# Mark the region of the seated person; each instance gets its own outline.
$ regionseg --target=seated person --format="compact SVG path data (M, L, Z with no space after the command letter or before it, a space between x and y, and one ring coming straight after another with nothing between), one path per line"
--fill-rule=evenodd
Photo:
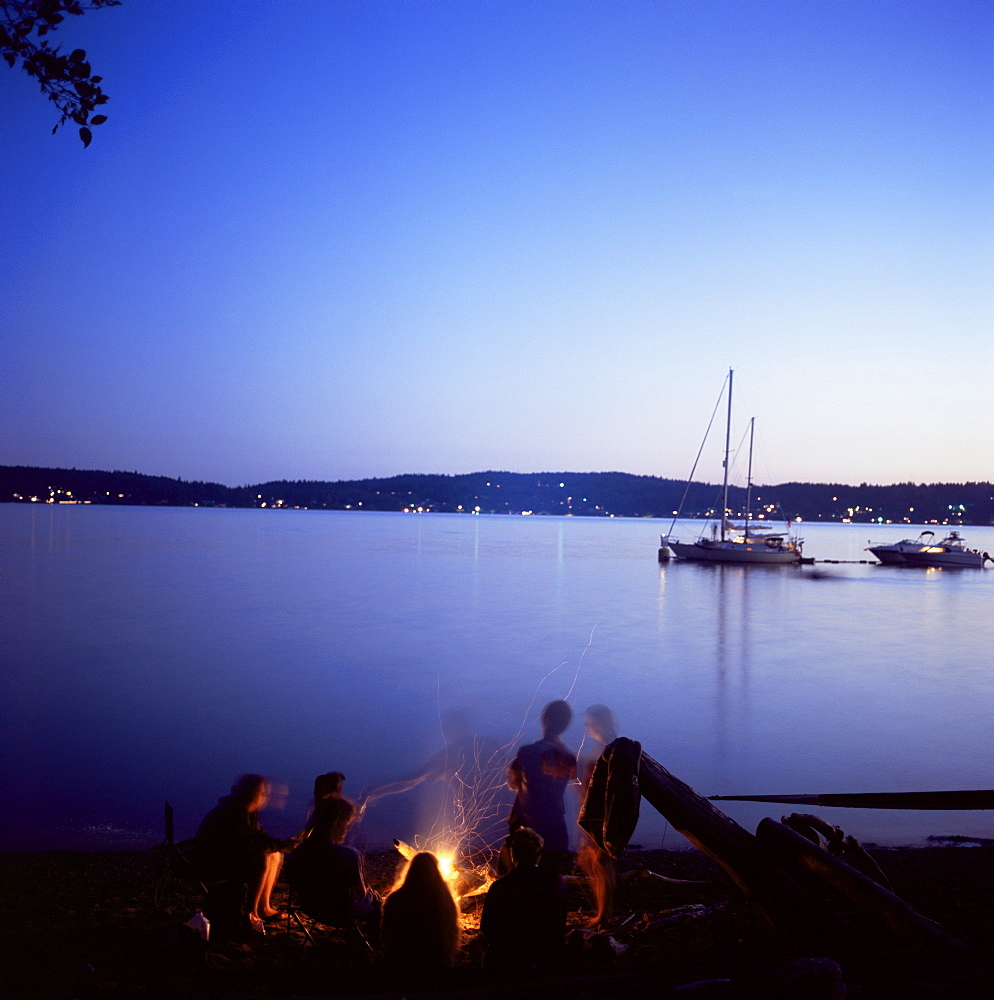
M371 922L374 928L378 923L381 902L375 892L367 887L363 877L360 854L355 849L342 843L355 810L351 802L341 796L331 795L319 801L310 822L310 833L287 860L286 879L297 892L299 908L318 922L332 926L344 926L356 921Z
M253 931L264 932L262 921L277 915L270 898L281 867L283 851L291 849L293 840L282 841L269 836L259 825L258 813L267 805L269 790L268 781L262 775L248 774L240 777L232 787L230 794L219 799L218 803L203 819L195 836L191 853L195 869L203 880L244 882L248 887L248 920Z
M521 971L548 968L561 960L564 948L566 921L566 894L559 874L539 867L543 843L542 837L530 828L522 827L510 834L509 846L514 868L491 885L485 898L480 925L488 946L484 964L486 968L504 971Z
M316 776L314 783L314 798L313 805L310 809L304 829L301 834L301 839L309 836L313 825L315 813L321 803L330 798L342 798L345 776L340 772L334 771Z
M314 782L314 804L315 808L324 800L330 797L342 797L345 775L340 772L334 771L317 776Z
M454 964L460 945L460 927L457 908L449 887L439 869L436 856L429 852L420 852L411 859L401 883L384 901L381 928L384 960L397 973L431 977L443 972Z

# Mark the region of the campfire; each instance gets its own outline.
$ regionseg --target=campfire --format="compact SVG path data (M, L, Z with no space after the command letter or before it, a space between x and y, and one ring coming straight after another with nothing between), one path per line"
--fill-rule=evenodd
M460 858L459 847L453 847L440 839L438 842L430 841L421 846L415 847L399 839L393 839L394 847L403 858L409 860L420 851L429 851L435 855L438 861L440 871L448 884L457 905L470 898L484 895L494 880L494 876L488 864L470 865L465 858Z

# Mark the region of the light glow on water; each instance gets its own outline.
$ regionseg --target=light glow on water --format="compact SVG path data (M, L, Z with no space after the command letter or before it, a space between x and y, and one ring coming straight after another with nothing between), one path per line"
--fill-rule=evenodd
M341 769L349 796L413 774L444 747L438 718L447 709L462 708L489 772L485 827L499 837L510 799L501 774L517 745L538 738L537 716L544 702L567 695L577 714L565 742L577 749L586 705L608 704L623 733L704 795L933 790L993 787L994 689L990 652L994 570L929 571L864 564L866 545L906 538L909 526L805 524L806 553L824 562L812 567L738 567L656 562L660 520L395 514L0 504L0 594L5 612L2 652L4 848L114 845L141 835L160 840L163 800L176 807L177 836L186 836L241 772L267 773L290 785L286 807L263 814L267 830L288 835L301 828L315 774ZM358 834L379 847L452 825L451 772L369 805ZM865 840L910 841L932 834L993 835L988 813L904 813L835 809L826 817ZM634 841L678 847L682 842L647 805ZM747 826L790 809L724 802L722 809ZM994 528L963 528L969 546L994 551Z

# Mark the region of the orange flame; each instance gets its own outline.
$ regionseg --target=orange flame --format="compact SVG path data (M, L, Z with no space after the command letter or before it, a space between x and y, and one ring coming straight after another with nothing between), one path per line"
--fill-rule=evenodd
M438 862L439 869L457 902L461 899L482 894L486 892L493 880L491 873L485 868L466 870L457 864L457 848L439 845L431 849ZM403 841L395 838L394 846L404 859L410 861L419 850Z

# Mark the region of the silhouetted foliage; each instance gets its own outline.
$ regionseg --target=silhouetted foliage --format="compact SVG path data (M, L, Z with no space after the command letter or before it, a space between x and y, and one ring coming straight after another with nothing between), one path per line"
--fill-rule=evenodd
M79 126L79 136L85 147L92 141L92 127L106 122L106 116L94 112L109 99L100 88L102 77L93 74L84 49L74 49L67 55L44 39L64 21L66 15L81 16L85 11L120 5L121 0L0 0L0 54L12 69L19 63L24 71L38 80L41 90L59 109L61 117L53 129L53 134L70 119Z
M0 502L80 502L97 504L290 508L337 510L603 516L670 518L682 502L682 516L703 519L719 505L721 485L683 481L615 472L591 473L562 472L518 473L494 471L457 475L414 474L354 481L278 481L236 487L127 472L0 466ZM796 483L752 487L753 513L775 518L774 505L790 519L831 522L978 525L994 525L994 483L859 485ZM729 506L733 517L742 517L746 500L745 488L729 487Z

